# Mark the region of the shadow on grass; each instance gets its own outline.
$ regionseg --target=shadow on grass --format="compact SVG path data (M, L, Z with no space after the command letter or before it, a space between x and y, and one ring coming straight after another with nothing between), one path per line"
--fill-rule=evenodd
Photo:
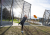
M4 33L12 26L9 27L1 34L0 35L4 35Z
M40 29L33 26L31 27L35 27L34 28L37 33L35 34L40 35L41 35L40 32L40 31L45 34L48 35L46 34L50 35L50 33L47 32ZM26 35L35 35L32 33L33 31L31 33L31 29L29 29L26 27L24 27L24 32L25 30ZM38 30L39 30L39 31L38 32Z
M4 27L0 27L0 29L2 28Z
M24 32L25 30L26 35L34 35L32 33L28 28L24 27Z
M49 35L50 35L50 33L44 31L38 28L34 27L34 28L39 30L43 32L48 34Z

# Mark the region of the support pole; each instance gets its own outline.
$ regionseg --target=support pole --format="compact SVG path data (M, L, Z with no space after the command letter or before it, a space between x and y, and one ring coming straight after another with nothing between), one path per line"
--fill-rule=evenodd
M15 0L12 0L12 25L13 23L13 1Z
M44 22L45 17L44 19L45 12L44 12L42 21L42 25L43 25L45 21Z
M45 26L46 24L46 11L45 13Z
M28 13L28 16L27 23L29 19L29 11Z
M24 16L24 6L25 2L24 0L23 7L23 12L22 16Z
M23 6L21 16L21 21L24 15L24 7L25 1L23 1Z
M1 1L1 24L0 25L2 25L2 0Z
M22 19L24 15L24 7L25 1L23 1L23 5L21 17Z
M12 7L12 3L10 9L10 13L11 15ZM11 17L10 15L10 19L11 21Z
M20 22L22 19L22 15L21 13L21 17Z
M30 5L30 21L31 19L31 3Z

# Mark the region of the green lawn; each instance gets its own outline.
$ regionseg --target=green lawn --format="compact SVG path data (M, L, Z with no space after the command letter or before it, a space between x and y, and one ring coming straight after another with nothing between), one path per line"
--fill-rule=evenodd
M13 22L18 23L20 22L20 20L18 21L17 19L13 19ZM12 21L11 19L10 21Z
M35 25L39 25L41 24L31 23L30 24Z
M20 23L18 21L14 21L16 23Z
M5 21L3 18L2 21ZM9 21L7 18L6 21Z
M34 26L39 29L45 33L50 35L50 26Z
M17 19L13 19L13 20L13 22L18 23L20 22L20 20L18 21ZM10 21L7 19L6 19L6 21ZM1 21L5 21L4 19ZM12 19L10 20L11 22L12 20Z
M19 21L17 19L13 19L13 22L14 21ZM11 22L12 20L12 19L10 20Z
M24 31L23 35L50 35L50 27L46 26L24 26ZM21 30L21 26L13 26L15 27L11 26L13 27L0 27L0 35L22 35Z

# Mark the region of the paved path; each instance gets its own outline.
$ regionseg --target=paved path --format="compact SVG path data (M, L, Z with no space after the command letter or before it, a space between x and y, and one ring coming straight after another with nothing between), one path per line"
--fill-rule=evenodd
M22 26L20 24L18 25L18 23L14 23L13 21L13 25L6 25L0 26L1 27L5 27L14 26ZM27 22L23 24L26 26L44 26L42 25L34 25L30 24Z
M1 27L5 27L14 26L22 26L20 24L18 25L18 23L14 23L13 21L13 25L4 25L0 26Z
M18 23L14 23L13 21L13 25L4 25L0 26L1 27L5 27L14 26L22 26L20 24L18 25ZM30 24L26 22L26 23L23 24L27 26L28 25L30 25Z

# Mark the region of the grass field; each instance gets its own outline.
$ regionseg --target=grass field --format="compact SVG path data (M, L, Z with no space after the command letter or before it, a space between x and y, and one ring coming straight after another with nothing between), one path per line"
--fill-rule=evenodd
M24 26L24 31L23 35L50 35L50 27L46 26ZM21 30L21 26L16 26L12 27L0 27L0 35L22 35Z
M19 23L20 21L21 20L18 21L17 19L13 19L13 21L15 23ZM8 18L6 21L9 21ZM1 21L5 21L4 19ZM12 19L10 20L11 22L12 20Z
M31 23L30 24L35 25L39 25L41 24Z
M18 23L20 22L20 20L18 21L17 19L13 19L13 22ZM11 19L11 21L12 21L12 20Z

